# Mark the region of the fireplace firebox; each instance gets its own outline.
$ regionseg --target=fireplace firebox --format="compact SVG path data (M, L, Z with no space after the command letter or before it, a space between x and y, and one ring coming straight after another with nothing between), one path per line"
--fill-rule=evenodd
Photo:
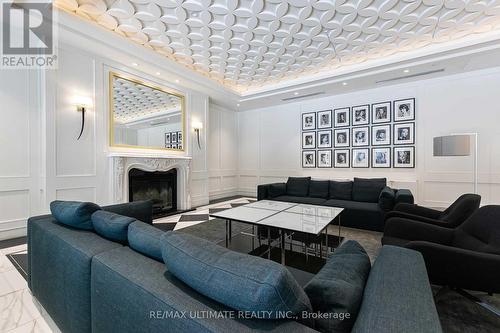
M150 172L137 169L131 169L129 172L129 201L153 200L153 218L157 218L169 215L177 211L177 169L172 169L168 171L158 171Z

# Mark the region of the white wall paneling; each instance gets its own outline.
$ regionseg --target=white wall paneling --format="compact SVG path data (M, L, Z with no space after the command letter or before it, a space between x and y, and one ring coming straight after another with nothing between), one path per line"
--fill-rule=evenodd
M473 190L472 157L458 157L446 158L434 157L432 151L433 137L452 133L471 132L479 132L479 191L483 198L483 204L499 203L500 195L499 190L500 151L496 145L500 140L500 96L496 90L500 85L500 67L445 77L383 87L340 95L296 102L272 107L251 110L238 113L238 131L239 193L247 195L255 195L257 184L286 180L287 176L309 175L314 178L335 179L351 179L355 177L387 177L391 186L411 189L420 204L435 206L446 206L459 195ZM395 100L416 97L417 118L416 169L334 169L301 169L301 113Z
M236 195L238 192L238 179L237 175L238 163L238 155L237 114L233 111L224 108L214 104L210 104L208 138L208 145L209 195L211 199L214 199Z

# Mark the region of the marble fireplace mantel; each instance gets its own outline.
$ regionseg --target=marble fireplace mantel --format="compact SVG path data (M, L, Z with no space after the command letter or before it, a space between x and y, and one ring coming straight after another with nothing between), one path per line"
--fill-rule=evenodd
M156 171L166 171L177 168L177 208L181 210L186 210L191 208L190 186L190 171L191 157L172 155L168 156L161 154L150 152L110 152L108 155L110 159L110 166L112 186L111 187L112 191L111 195L115 203L129 202L129 181L128 177L129 171L133 168L151 172Z

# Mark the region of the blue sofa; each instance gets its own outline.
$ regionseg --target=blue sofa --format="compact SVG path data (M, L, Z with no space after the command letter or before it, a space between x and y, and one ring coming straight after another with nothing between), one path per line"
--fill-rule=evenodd
M385 214L392 210L397 203L414 203L413 193L406 189L393 189L387 186L386 178L376 178L370 179L356 178L352 181L314 180L309 177L289 177L287 183L276 183L259 185L257 189L257 200L270 200L345 208L340 217L340 222L343 226L376 231L384 231ZM338 225L338 218L333 222Z
M167 318L172 311L205 313L209 311L226 311L231 309L200 294L173 276L168 269L168 264L140 253L129 246L105 239L92 230L80 230L59 223L51 214L28 219L28 276L31 292L45 308L63 332L251 332L255 331L278 332L316 332L312 328L293 320L284 320L197 318L191 316ZM359 313L355 320L352 332L441 332L440 325L422 257L418 252L401 248L385 246L370 271L363 294ZM164 232L147 225L149 229L152 247ZM328 279L328 272L324 271L321 279ZM135 226L142 227L142 222L134 222Z

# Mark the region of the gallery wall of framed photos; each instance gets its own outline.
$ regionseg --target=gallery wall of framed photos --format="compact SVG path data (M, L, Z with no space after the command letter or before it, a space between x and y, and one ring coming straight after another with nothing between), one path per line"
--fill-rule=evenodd
M179 132L169 132L165 133L165 148L172 149L183 149L183 142L182 131L177 131Z
M411 98L359 105L312 112L302 113L302 168L415 168L416 118L416 98Z

